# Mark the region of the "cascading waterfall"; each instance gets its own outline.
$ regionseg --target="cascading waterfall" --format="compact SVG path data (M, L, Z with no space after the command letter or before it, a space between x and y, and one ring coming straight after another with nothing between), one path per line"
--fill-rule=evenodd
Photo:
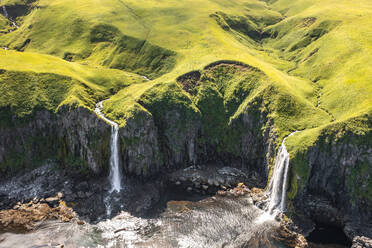
M113 209L113 204L118 201L116 198L115 193L119 193L122 189L121 181L122 181L119 163L119 144L118 140L119 132L119 125L113 121L109 119L102 113L103 105L104 100L96 104L95 113L111 125L110 151L111 152L110 157L110 166L109 179L111 186L110 190L104 199L104 201L106 208L106 215L111 217L112 207Z
M7 18L8 18L8 14L5 6L2 6L4 16Z
M17 24L10 18L6 8L5 6L2 6L3 11L3 15L10 21L15 28L19 28ZM0 0L0 5L2 1Z
M279 212L284 212L286 208L286 193L288 176L289 166L289 154L286 148L285 144L286 138L285 138L282 143L279 149L278 154L276 158L273 172L266 193L269 197L269 201L265 211L271 215L275 215ZM298 131L291 133L288 137L296 133Z
M116 191L116 192L120 192L121 188L121 175L119 167L119 158L118 139L118 135L119 127L115 122L115 125L111 126L111 141L110 148L111 152L110 161L110 176L111 188L111 192Z
M269 186L267 190L267 194L269 195L269 202L267 207L267 211L271 214L273 214L274 210L278 210L281 212L285 212L285 201L287 182L287 178L289 163L289 154L284 143L285 143L285 138L281 145L277 156L275 162L273 173L270 180Z
M7 18L8 18L8 14L7 10L5 6L2 6L3 11L3 15ZM0 1L0 5L1 3L3 1Z
M110 194L111 193L115 191L119 193L122 188L121 183L121 176L119 162L119 146L118 137L119 129L119 125L111 120L110 120L102 113L103 105L103 101L102 101L98 103L97 103L95 111L97 115L98 115L111 125L111 131L110 152L111 152L110 159L110 171L109 178L111 186Z

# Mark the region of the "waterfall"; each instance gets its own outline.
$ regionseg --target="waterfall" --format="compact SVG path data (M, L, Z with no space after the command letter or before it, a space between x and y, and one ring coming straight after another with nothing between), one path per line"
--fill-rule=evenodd
M8 18L8 13L6 9L5 5L2 6L3 11L3 15L7 18ZM0 5L2 2L2 0L0 0Z
M15 23L17 22L15 22L10 18L6 8L4 4L2 7L3 11L3 15L10 21L15 28L19 28L19 26ZM0 5L2 1L0 0Z
M103 105L103 101L102 101L98 103L97 103L96 107L95 112L98 115L108 123L111 125L111 129L110 150L111 153L110 158L110 171L109 178L111 186L110 194L111 193L115 191L119 193L122 188L121 183L121 176L119 162L119 143L118 141L119 125L113 121L109 119L102 113Z
M146 81L150 81L150 79L148 77L144 76L142 76Z
M118 136L119 126L115 123L116 124L111 126L111 140L110 149L111 153L110 158L110 176L111 188L111 192L115 191L120 192L121 188L121 175L119 165L119 161Z
M9 16L8 11L6 9L5 5L3 5L3 14L12 24L16 29L19 28L16 22L12 20ZM1 4L1 0L0 0L0 4Z
M281 145L277 156L275 160L275 164L274 168L267 191L267 193L269 196L269 201L268 205L267 210L271 215L275 209L279 210L282 213L285 209L285 201L287 182L287 176L289 164L289 155L287 151L286 147L284 143L285 139Z
M287 150L285 145L286 137L283 141L280 147L276 158L274 167L266 193L269 197L268 205L265 210L271 215L275 214L279 212L284 212L286 208L286 193L288 177L289 165L289 154ZM298 131L291 133L288 137L296 133Z
M2 6L3 11L3 15L7 18L8 18L8 14L5 6Z

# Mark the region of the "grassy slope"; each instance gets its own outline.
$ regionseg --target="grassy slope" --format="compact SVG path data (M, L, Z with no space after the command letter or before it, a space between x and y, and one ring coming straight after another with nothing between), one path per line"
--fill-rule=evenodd
M219 59L231 59L241 61L261 69L270 77L273 84L281 91L291 95L302 105L306 105L308 109L316 109L312 106L317 102L313 86L310 81L287 75L278 69L291 67L291 63L275 57L271 57L256 49L256 45L248 45L238 40L235 33L224 31L210 15L221 10L233 16L252 15L256 10L263 15L274 16L273 11L268 10L263 3L255 0L247 1L238 0L233 3L229 1L223 1L207 2L199 0L170 2L166 1L158 1L144 4L144 1L111 1L105 2L85 0L79 2L42 0L36 4L41 7L33 9L29 15L18 21L22 24L20 29L1 38L4 45L15 48L23 44L26 39L32 39L24 50L29 51L46 53L62 57L67 53L79 54L78 62L87 63L93 66L105 64L101 60L110 55L100 51L102 44L92 44L90 40L90 33L94 26L100 23L106 23L113 24L124 34L141 39L145 38L154 44L177 52L177 63L172 71L155 80L160 83L172 81L180 75L194 69L201 69L206 65ZM321 111L312 110L311 113L318 111L323 123L329 120ZM306 124L298 127L290 127L282 133L288 133L288 129L305 128ZM281 18L279 13L275 12L276 18ZM310 115L303 114L303 119Z
M370 72L372 68L372 63L370 59L372 55L372 32L371 25L372 4L368 1L359 1L357 5L348 1L312 1L304 0L294 1L278 0L272 6L287 16L286 20L266 29L272 32L277 30L278 38L267 41L266 45L276 49L278 55L295 62L296 66L290 74L311 80L318 89L319 93L319 108L326 110L335 121L303 132L288 139L289 148L294 156L301 153L314 143L319 135L329 133L337 133L340 138L346 133L362 135L372 129L365 121L365 118L370 118L372 109L372 86L370 82ZM303 168L299 168L298 174L306 177L308 172L305 163ZM308 19L313 18L314 22Z
M140 73L149 73L155 57L154 53L172 52L175 63L151 75L156 80L124 88L104 104L110 117L125 125L125 120L137 111L148 111L138 103L161 88L155 98L164 97L163 90L181 97L192 108L199 102L176 85L175 79L180 75L193 70L201 70L210 63L222 59L237 60L259 69L269 78L260 82L263 88L274 88L268 99L277 107L273 108L272 115L280 139L294 130L306 130L288 139L288 146L293 155L306 150L322 132L352 126L355 132L365 133L370 127L360 120L364 114L371 113L372 103L372 87L370 83L372 40L372 7L369 0L360 0L357 4L346 0L298 0L294 1L282 0L264 2L256 0L215 0L211 1L197 0L176 1L114 0L105 1L99 0L40 0L27 16L16 19L21 25L20 30L0 36L0 45L26 50L26 53L0 52L0 66L12 70L28 70L61 74L74 78L86 84L96 92L104 92L93 98L90 103L108 93L108 89L129 75L117 70L105 69L101 67L115 67ZM112 25L114 32L111 39L92 43L92 32L99 24ZM141 61L150 61L126 66L127 60L120 64L122 56L134 58L140 55ZM71 63L49 56L40 55L35 53L49 54L61 58L71 55L75 63ZM249 95L237 110L243 110L255 96ZM146 40L145 45L134 49L128 49L128 45L136 47L141 40ZM118 41L122 35L128 36L123 44ZM305 175L306 168L299 168L298 174ZM236 118L241 112L230 113L230 118ZM267 35L262 40L258 38L261 32ZM32 41L26 46L22 46L28 38ZM3 3L10 5L16 1L9 0Z
M116 70L88 66L74 63L70 63L52 56L26 52L22 53L10 50L0 50L0 69L4 70L0 86L5 94L0 95L0 107L11 107L14 112L21 117L32 113L34 107L38 105L52 111L57 111L60 106L65 105L83 106L92 110L96 102L108 96L122 88L136 82L142 82L143 78L135 74ZM61 86L60 90L55 91L53 90ZM42 100L47 97L47 101Z

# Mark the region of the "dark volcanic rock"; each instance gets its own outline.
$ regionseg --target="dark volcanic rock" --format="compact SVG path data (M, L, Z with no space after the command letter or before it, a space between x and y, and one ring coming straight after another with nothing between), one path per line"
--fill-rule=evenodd
M33 116L26 120L21 119L14 117L12 121L12 125L0 127L0 164L2 168L5 168L5 172L13 173L22 169L35 167L40 165L41 161L52 158L56 158L59 163L70 168L72 170L88 171L90 170L96 173L102 172L108 164L109 156L109 149L110 127L101 119L87 109L83 108L78 108L69 110L61 110L56 114L50 112L45 110L37 111ZM55 183L53 179L50 183Z
M302 191L298 193L294 201L296 212L302 213L314 222L338 227L343 229L350 240L357 235L372 236L372 200L369 189L372 176L372 144L368 134L361 136L351 134L341 139L328 134L324 136L321 136L315 145L309 148L305 161L309 167L309 173L308 180L304 182L298 181L305 186Z
M242 182L249 182L249 184L254 184L254 182L250 181L247 172L243 172L243 171L236 168L228 167L222 167L210 165L206 166L194 166L188 167L184 169L178 170L174 172L169 175L169 179L170 183L176 186L188 191L192 191L200 193L213 193L220 189L232 188Z
M67 205L73 207L74 211L82 218L89 221L94 221L98 219L106 218L106 204L109 191L107 189L109 185L106 177L102 178L92 178L82 182L80 177L69 174L62 169L56 168L51 164L24 173L4 181L0 185L0 209L10 209L19 203L32 201L45 203L51 207L57 207L60 200L65 201ZM157 181L151 181L144 183L136 179L125 179L125 188L118 194L113 196L114 198L112 214L116 214L122 210L128 211L134 215L146 215L158 203L163 185ZM53 184L47 183L54 180Z

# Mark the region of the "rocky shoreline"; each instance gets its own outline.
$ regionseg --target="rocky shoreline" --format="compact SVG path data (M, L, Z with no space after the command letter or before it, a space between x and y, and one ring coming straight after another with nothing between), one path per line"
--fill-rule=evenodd
M62 221L73 221L81 223L87 222L96 223L106 218L105 211L104 198L109 186L107 180L102 178L89 178L73 177L62 169L58 169L49 164L1 182L0 191L0 213L1 227L2 231L21 232L32 230L42 221L53 219L58 219ZM265 185L259 179L240 169L223 166L210 166L206 168L202 166L192 166L163 175L162 179L143 181L134 178L126 178L126 185L122 195L117 195L124 204L114 209L116 214L124 210L135 216L147 216L152 213L162 211L162 204L173 199L165 196L167 190L178 190L180 199L188 194L199 195L205 197L217 196L222 197L238 198L244 196L250 196L252 203L262 209L265 208L267 196L262 188L253 187L257 185ZM284 215L277 218L281 225L272 237L290 247L310 247L305 238L314 228L313 224L306 227L306 222L302 222L295 219L293 221ZM351 239L354 248L370 247L371 241L368 237L355 235Z
M73 222L83 226L85 222L79 219L77 215L72 208L68 207L65 202L60 199L64 198L62 193L58 193L55 197L51 197L46 199L35 199L27 203L19 203L9 210L0 210L0 229L4 232L24 233L29 232L38 228L47 220L59 220L63 222ZM272 235L272 238L281 243L285 244L289 247L294 247L303 248L308 247L306 240L303 236L291 230L290 229L293 224L289 219L285 221L281 221L280 225ZM216 196L223 197L237 198L256 194L241 182L235 188L220 190L216 193ZM114 234L123 231L127 231L125 227L114 231ZM143 228L148 228L148 225L144 225ZM190 209L186 208L186 211L191 211ZM146 230L140 231L145 232ZM142 228L141 226L137 228Z
M43 198L39 199L35 198L28 202L24 203L19 202L7 210L0 210L0 229L4 232L28 232L38 228L44 221L51 220L59 220L63 222L74 222L80 225L86 224L80 218L79 214L75 212L73 207L76 203L66 200L71 199L75 201L79 198L84 201L91 196L89 192L82 189L80 191L72 193L73 196L60 192L52 197ZM178 186L186 193L194 192L194 193L214 195L220 197L238 198L249 196L253 204L264 209L266 197L263 189L255 188L250 188L241 183L235 183L244 177L244 173L236 169L223 167L208 176L198 174L198 168L190 167L190 168L181 170L186 173L177 172L170 174L168 180L174 186ZM276 218L281 223L272 235L273 239L290 247L302 248L313 247L301 233L301 229L290 219L287 216L283 215ZM370 238L355 236L352 242L352 248L370 248L372 243ZM158 197L153 198L152 203L148 203L148 209L154 208L161 199L160 191ZM144 210L137 209L137 213L144 214ZM178 175L182 175L186 180L182 180ZM208 184L208 188L202 187ZM233 177L235 181L231 181ZM217 179L220 175L220 180Z

